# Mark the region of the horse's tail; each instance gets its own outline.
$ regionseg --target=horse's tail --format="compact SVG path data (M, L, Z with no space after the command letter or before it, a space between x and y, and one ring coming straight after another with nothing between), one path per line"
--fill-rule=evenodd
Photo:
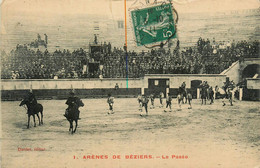
M36 106L36 111L37 113L40 112L42 113L43 111L43 106L42 105L38 103Z
M42 114L43 112L43 107L40 103L39 105L39 110Z

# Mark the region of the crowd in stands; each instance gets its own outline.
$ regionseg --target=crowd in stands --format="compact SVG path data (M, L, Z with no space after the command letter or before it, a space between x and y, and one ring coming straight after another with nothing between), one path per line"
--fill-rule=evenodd
M127 77L132 78L137 78L142 77L146 74L218 74L229 67L234 62L238 60L242 61L246 58L259 58L259 41L255 41L251 42L247 41L231 42L216 42L214 38L213 40L199 38L197 45L187 48L179 48L179 42L176 47L171 49L162 47L140 52L130 51L126 51L126 47L118 48L112 48L110 43L106 44L105 41L101 46L101 50L93 53L82 49L71 51L63 49L63 51L57 50L51 53L46 49L43 51L32 49L26 45L17 45L15 49L8 53L4 51L1 52L1 79L51 79L74 78L123 78ZM90 68L91 63L98 66Z

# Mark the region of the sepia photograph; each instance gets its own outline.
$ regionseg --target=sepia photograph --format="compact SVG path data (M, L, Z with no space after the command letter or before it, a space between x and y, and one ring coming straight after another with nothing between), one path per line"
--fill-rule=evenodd
M260 0L254 0L47 0L0 0L0 72L1 76L0 129L0 168L6 168L164 168L260 168Z

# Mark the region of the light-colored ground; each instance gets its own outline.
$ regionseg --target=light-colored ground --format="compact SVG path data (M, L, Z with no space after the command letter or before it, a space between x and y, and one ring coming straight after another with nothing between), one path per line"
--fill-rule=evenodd
M149 110L149 116L145 117L139 117L138 105L136 99L116 99L115 106L115 114L107 116L108 106L105 99L84 99L85 106L81 110L81 118L76 134L72 135L68 133L69 123L63 116L66 107L65 100L42 100L38 101L44 106L44 126L33 127L32 120L30 129L26 129L27 116L23 107L19 107L19 102L1 102L2 131L1 148L1 155L2 159L1 166L4 168L29 168L70 167L105 168L109 167L118 168L187 168L253 168L260 167L260 121L259 102L236 101L232 107L228 105L224 107L219 99L212 105L201 106L199 100L193 100L193 109L189 110L187 105L183 105L181 111L177 111L177 102L173 99L173 112L163 112L163 109L158 107L158 98L155 102L157 108ZM126 159L124 155L152 155L153 159ZM108 159L83 159L83 156L92 155L108 155ZM46 149L43 151L18 151L18 148L30 148L33 150L37 147ZM172 155L183 155L188 156L188 159L171 159ZM120 155L122 159L112 159L112 155ZM171 157L168 159L163 159L162 155Z

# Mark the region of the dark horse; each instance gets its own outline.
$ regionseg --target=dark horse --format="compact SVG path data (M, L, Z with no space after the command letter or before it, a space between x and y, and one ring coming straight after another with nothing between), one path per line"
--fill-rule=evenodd
M187 103L187 92L186 88L180 87L179 88L179 93L182 97L182 104L184 104L183 98L184 99L185 97L185 103Z
M84 104L79 98L74 105L73 103L73 106L71 108L67 108L64 116L66 117L70 124L69 132L70 130L72 134L75 133L78 125L79 113L81 112L77 109L80 107L83 107L84 105ZM73 121L75 121L75 128L73 131Z
M34 122L34 127L36 127L35 118L35 113L37 116L39 121L39 125L43 124L43 107L42 105L38 103L34 105L30 103L31 102L27 99L23 99L19 106L27 105L25 106L27 106L28 122L27 128L29 128L30 118L31 114L33 116ZM39 111L41 114L41 121L39 115L39 113L38 115Z

